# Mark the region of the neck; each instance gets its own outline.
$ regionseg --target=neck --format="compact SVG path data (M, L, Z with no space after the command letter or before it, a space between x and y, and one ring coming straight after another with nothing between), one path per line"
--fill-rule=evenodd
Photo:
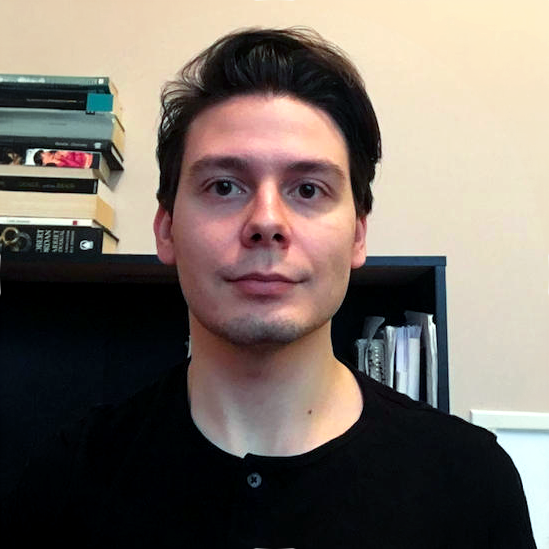
M192 355L188 380L191 414L196 425L209 440L227 452L241 456L251 453L263 455L295 455L312 449L342 433L356 421L362 409L362 400L358 386L351 372L334 357L331 343L329 323L290 344L274 346L235 346L213 334L191 318Z

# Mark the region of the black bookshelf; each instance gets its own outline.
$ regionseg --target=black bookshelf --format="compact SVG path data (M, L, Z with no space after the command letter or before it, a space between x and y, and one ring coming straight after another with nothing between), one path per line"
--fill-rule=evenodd
M107 255L94 258L45 258L41 260L3 256L0 271L0 410L1 417L0 446L1 496L12 488L33 446L56 431L61 425L82 417L91 406L100 403L117 403L155 380L161 372L182 361L186 355L187 327L186 305L179 289L175 268L162 265L154 255ZM404 324L404 310L418 310L434 314L437 329L439 370L438 407L447 412L449 408L445 269L446 257L400 257L369 257L363 267L353 272L345 301L334 318L332 331L335 354L343 359L354 361L354 340L360 336L364 315L382 315L392 324Z

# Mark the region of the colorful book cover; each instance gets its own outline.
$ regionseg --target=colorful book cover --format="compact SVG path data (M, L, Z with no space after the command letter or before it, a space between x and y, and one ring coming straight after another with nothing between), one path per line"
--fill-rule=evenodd
M64 150L32 148L26 150L24 165L47 166L82 168L98 168L100 163L101 157L100 153L96 153L84 151Z

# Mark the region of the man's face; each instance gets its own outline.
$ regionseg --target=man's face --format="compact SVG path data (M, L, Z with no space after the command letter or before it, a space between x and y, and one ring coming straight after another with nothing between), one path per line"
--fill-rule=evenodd
M167 264L177 263L181 287L189 307L191 323L198 322L210 332L238 345L289 343L327 324L338 309L346 293L351 268L359 267L365 260L365 219L357 219L350 182L348 154L344 138L337 126L325 112L292 97L254 95L235 97L203 111L192 123L188 131L179 184L172 218L160 207L155 222L159 258Z

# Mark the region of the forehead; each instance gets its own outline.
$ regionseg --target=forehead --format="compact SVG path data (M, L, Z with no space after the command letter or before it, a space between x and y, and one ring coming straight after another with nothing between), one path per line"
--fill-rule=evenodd
M305 102L290 96L256 94L234 97L210 107L199 114L192 122L187 133L182 166L182 173L197 161L204 157L220 155L233 156L244 156L250 161L275 166L281 164L303 160L324 161L338 166L348 176L349 165L347 145L344 137L338 126L326 112Z

